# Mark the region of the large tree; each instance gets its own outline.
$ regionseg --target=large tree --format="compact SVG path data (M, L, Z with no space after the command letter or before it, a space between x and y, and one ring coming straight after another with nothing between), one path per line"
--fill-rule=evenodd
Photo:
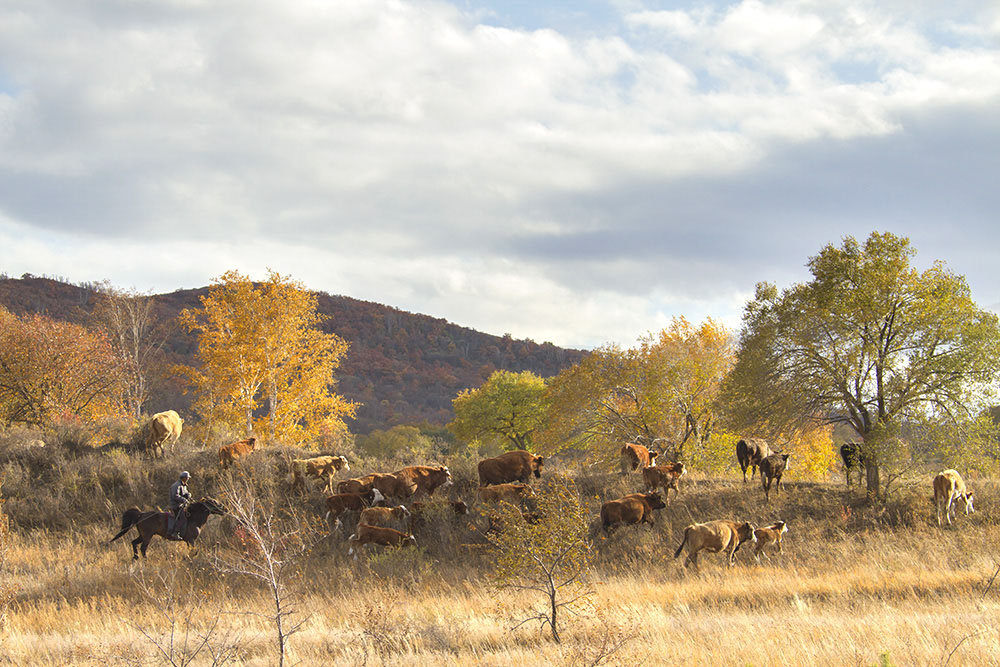
M509 449L533 449L533 434L543 425L546 413L545 384L543 379L530 371L516 373L500 370L493 373L479 388L464 390L452 401L456 418L447 426L458 438L468 441L477 440L499 444Z
M725 393L734 415L745 424L755 422L765 430L779 430L798 419L847 423L865 441L867 490L873 499L880 497L880 467L898 441L899 427L907 417L932 415L959 421L978 409L984 387L994 379L1000 350L1000 334L996 316L975 306L965 279L951 272L940 261L921 272L910 264L915 252L908 239L888 233L874 233L862 244L847 236L839 247L828 245L807 262L813 278L779 292L773 285L759 283L755 298L746 306L737 361Z
M623 442L632 442L667 451L669 458L681 459L690 442L705 443L713 431L716 417L715 400L722 382L732 364L733 354L729 331L710 319L695 328L682 318L676 318L668 328L643 338L637 347L628 349L610 345L596 349L579 363L561 373L550 382L549 394L551 405L548 427L542 435L548 449L572 446L586 450L597 459L614 459Z
M335 382L334 374L349 344L336 335L320 331L315 295L288 277L270 270L266 281L257 283L233 270L216 279L207 296L201 298L202 308L181 312L181 323L190 330L198 332L200 368L190 373L199 394L195 407L207 421L219 418L233 426L242 422L248 434L252 431L268 440L295 442L313 439L332 426L342 426L342 418L353 415L356 406L334 392Z

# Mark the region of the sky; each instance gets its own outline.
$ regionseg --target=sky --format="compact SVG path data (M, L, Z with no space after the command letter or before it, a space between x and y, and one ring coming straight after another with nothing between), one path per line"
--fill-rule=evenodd
M939 260L967 279L979 306L1000 312L1000 186L1000 2L922 0L567 1L237 0L0 0L0 273L61 276L73 282L100 281L156 293L204 286L231 268L259 279L271 268L312 288L440 317L482 331L583 349L610 343L627 346L681 316L696 324L709 316L735 329L760 280L784 287L810 278L805 263L825 245L883 230L910 237L920 267Z

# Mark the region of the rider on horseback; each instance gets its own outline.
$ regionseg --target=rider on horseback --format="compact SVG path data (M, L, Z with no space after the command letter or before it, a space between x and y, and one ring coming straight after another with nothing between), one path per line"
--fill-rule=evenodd
M167 533L168 539L177 540L181 539L186 523L187 516L185 508L192 499L186 485L190 475L186 470L180 473L179 480L171 486L169 494L169 509L173 512L169 516Z

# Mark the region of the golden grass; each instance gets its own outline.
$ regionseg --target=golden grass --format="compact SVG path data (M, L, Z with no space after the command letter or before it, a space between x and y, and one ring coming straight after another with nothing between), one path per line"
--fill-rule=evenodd
M873 665L886 653L894 665L939 664L986 665L1000 661L1000 585L983 595L996 566L992 548L1000 537L998 526L963 519L958 530L940 531L933 527L820 535L823 530L792 526L785 551L758 565L742 550L736 568L724 568L722 556L704 556L701 575L687 572L672 557L674 544L663 544L655 557L625 573L601 567L592 576L593 597L563 619L563 645L555 644L533 624L510 630L536 600L527 595L494 591L478 571L453 564L433 564L419 579L374 580L366 569L329 554L315 554L292 583L304 629L291 638L291 659L305 665L547 665L590 664L604 656L606 664L752 665ZM175 645L192 644L218 621L210 640L213 650L232 649L232 665L275 665L272 629L265 618L247 612L269 612L266 593L241 577L219 577L211 570L207 546L191 555L185 547L156 541L146 563L132 564L126 543L103 545L107 532L91 528L66 535L37 531L18 535L11 546L7 568L20 593L0 638L0 662L37 665L166 664L155 645L167 646L172 620ZM657 537L657 533L648 532L617 535L618 544ZM192 664L213 664L205 651ZM151 596L140 591L139 580L151 587Z

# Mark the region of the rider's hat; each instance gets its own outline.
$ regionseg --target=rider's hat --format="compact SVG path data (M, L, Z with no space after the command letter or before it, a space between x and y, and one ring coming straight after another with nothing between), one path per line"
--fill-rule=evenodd
M184 471L180 473L180 478L187 478L191 477L190 473L188 471Z

